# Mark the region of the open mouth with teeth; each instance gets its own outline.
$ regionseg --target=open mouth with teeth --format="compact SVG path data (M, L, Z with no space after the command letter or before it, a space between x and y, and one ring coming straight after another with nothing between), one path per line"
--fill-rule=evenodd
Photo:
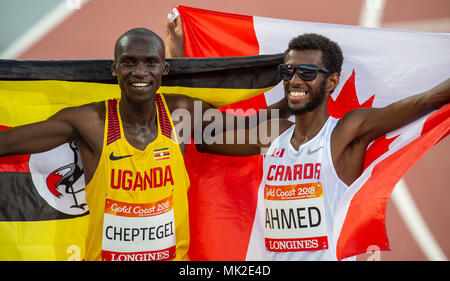
M295 101L299 101L303 99L307 96L307 92L305 91L291 90L289 93L289 99Z
M151 83L145 82L134 82L130 83L131 86L135 88L142 89L151 85Z

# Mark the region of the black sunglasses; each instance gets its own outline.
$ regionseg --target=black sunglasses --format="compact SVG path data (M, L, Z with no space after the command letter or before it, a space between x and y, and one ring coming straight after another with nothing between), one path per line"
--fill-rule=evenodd
M311 81L315 79L317 77L318 71L321 71L325 73L330 73L330 71L323 67L315 65L303 64L298 65L288 64L280 64L278 67L279 72L281 79L286 81L291 80L297 69L298 70L298 74L301 79L305 81Z

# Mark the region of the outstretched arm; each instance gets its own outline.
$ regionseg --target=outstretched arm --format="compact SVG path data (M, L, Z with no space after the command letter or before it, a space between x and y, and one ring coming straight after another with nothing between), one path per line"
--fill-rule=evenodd
M261 154L264 148L268 148L275 138L279 136L281 132L291 126L291 122L284 119L288 117L289 113L286 102L283 100L280 101L266 108L260 110L256 113L245 116L238 115L233 112L221 112L223 122L223 130L218 132L213 139L205 139L202 143L197 145L197 149L202 152L235 156L249 156ZM202 125L203 130L211 126L211 122L203 122Z
M59 112L45 121L35 123L17 127L2 131L0 131L0 156L15 154L23 154L44 152L60 145L72 139L76 136L76 131L71 124L70 119L70 110L64 109Z
M180 95L167 95L166 99L170 109L180 141L186 143L190 141L192 137L199 151L217 154L240 156L247 156L260 154L263 147L268 147L273 139L279 135L280 131L291 125L290 121L278 119L281 117L286 117L289 115L286 103L282 100L275 104L252 114L245 116L239 115L238 111L227 111L223 112L203 101Z
M356 113L355 114L354 118L361 119L357 121L359 125L357 137L364 139L364 142L369 143L379 137L387 133L397 129L443 106L450 102L450 78L435 87L421 94L415 95L404 99L389 105L383 108L372 108L365 110L361 110Z
M450 78L435 87L423 93L409 97L389 105L383 108L366 108L351 111L344 116L337 125L332 136L332 154L335 167L341 179L349 185L361 174L366 150L368 145L377 138L387 133L395 130L418 119L434 110L438 109L450 102Z
M102 149L105 109L103 102L88 104L76 107L72 107L63 109L44 121L17 127L2 131L0 131L0 156L15 154L26 154L43 152L54 148L69 141L75 140L79 146L81 144L99 157ZM86 157L90 155L85 154Z

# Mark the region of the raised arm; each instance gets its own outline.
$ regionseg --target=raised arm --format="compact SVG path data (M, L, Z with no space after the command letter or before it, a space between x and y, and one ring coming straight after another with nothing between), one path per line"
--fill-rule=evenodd
M75 137L76 131L72 126L69 119L69 110L64 109L45 121L35 123L17 127L2 131L0 131L0 156L15 154L23 154L44 152L64 143Z
M361 173L363 166L365 151L370 143L377 138L387 133L395 130L418 119L434 110L438 109L450 102L450 78L435 87L423 93L409 97L389 105L383 108L369 108L354 110L348 113L341 119L333 133L332 140L333 161L336 169L341 179L348 184L353 182Z
M435 87L421 94L415 95L404 99L389 105L383 108L372 108L358 111L353 118L361 119L356 122L361 125L359 125L357 137L363 138L366 143L369 143L375 139L387 133L397 129L443 106L450 102L450 78Z
M67 108L63 109L44 121L17 127L2 131L0 131L0 156L15 154L23 154L44 152L72 140L79 140L83 139L93 150L94 146L97 150L101 148L101 142L103 134L103 119L99 117L104 109L101 104L91 104L78 107Z

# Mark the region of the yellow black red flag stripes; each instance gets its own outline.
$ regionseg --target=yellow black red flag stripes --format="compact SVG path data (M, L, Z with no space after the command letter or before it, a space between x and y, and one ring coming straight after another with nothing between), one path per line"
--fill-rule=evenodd
M84 200L84 180L80 158L74 143L69 143L48 152L29 155L0 157L0 252L0 260L55 260L82 259L84 254L84 239L87 228L88 210ZM110 60L78 61L24 61L2 60L0 64L0 123L3 129L43 120L65 107L112 99L120 96L120 90L110 72ZM260 94L280 81L275 67L281 62L281 55L219 59L170 59L171 72L163 78L163 84L159 91L163 93L179 93L201 98L217 106L221 106ZM171 155L163 152L162 159Z
M163 78L162 87L211 88L242 89L262 89L276 85L280 81L276 66L282 62L282 54L273 55L218 58L179 58L167 59L170 65L169 74ZM110 68L111 60L74 60L52 61L32 61L0 60L0 80L18 81L31 80L51 80L81 82L92 82L110 84L117 84L117 79L111 75Z

